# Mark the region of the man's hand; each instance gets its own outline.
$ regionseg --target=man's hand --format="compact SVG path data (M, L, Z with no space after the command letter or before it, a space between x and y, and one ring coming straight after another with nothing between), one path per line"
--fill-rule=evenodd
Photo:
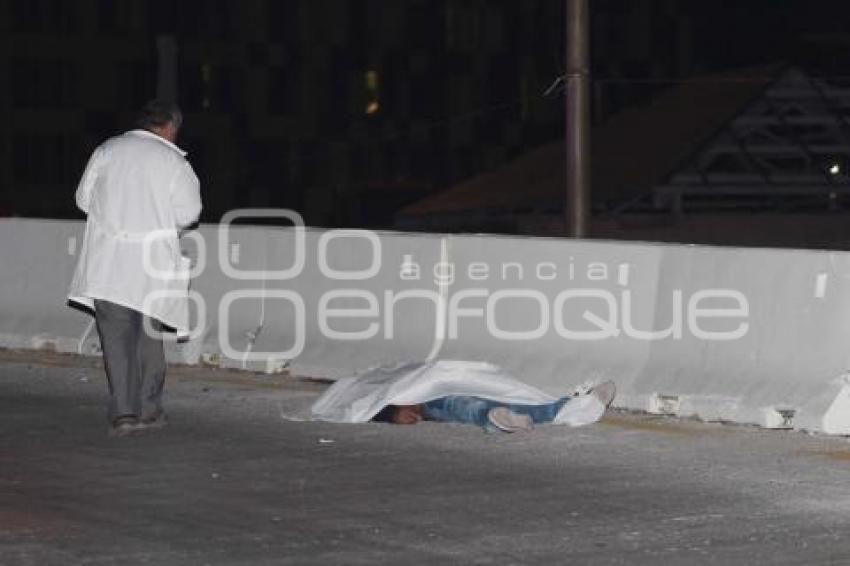
M422 420L421 407L418 405L408 405L404 406L398 406L395 411L392 417L392 423L397 424L412 425Z

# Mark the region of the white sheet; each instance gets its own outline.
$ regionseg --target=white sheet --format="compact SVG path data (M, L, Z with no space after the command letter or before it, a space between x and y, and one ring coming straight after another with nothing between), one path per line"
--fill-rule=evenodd
M413 405L452 395L474 396L507 403L528 404L544 404L554 402L557 398L518 380L497 366L483 362L439 360L428 362L416 362L390 367L378 367L355 376L342 378L335 382L312 406L313 419L343 423L367 422L386 405ZM563 425L579 426L597 421L604 412L604 407L592 396L587 395L569 400Z

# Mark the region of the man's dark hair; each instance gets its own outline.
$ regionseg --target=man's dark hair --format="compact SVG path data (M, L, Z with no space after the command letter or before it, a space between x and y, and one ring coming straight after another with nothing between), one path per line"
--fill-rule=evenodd
M177 129L182 125L182 112L176 103L159 99L155 99L146 103L139 112L137 117L136 124L138 128L149 129L155 127L161 127L172 122Z
M394 405L386 405L374 416L371 419L372 422L393 423L393 417L398 407Z

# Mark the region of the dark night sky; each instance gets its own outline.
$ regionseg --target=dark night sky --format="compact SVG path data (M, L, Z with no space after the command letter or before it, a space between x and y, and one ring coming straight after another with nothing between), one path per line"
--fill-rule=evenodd
M846 65L846 61L838 61L814 46L817 45L806 36L833 34L846 34L847 21L850 16L850 3L839 0L717 0L707 1L691 0L695 20L695 46L699 58L719 68L736 66L762 62L783 61L804 63L827 72L836 72Z
M591 0L591 8L594 15L609 12L613 18L630 11L646 12L646 21L654 32L662 33L669 24L670 13L682 11L690 16L694 59L704 68L714 70L778 61L805 64L815 69L830 73L842 72L847 65L850 40L846 25L850 18L850 2L838 0L672 0L666 3L648 2L641 0ZM604 62L596 60L597 69ZM833 36L831 41L823 36Z
M593 0L592 75L597 81L634 81L634 89L605 108L612 113L684 76L697 75L743 66L777 62L802 64L809 73L833 77L850 75L850 35L844 31L850 18L850 0ZM401 139L418 128L411 121L435 123L518 96L517 92L500 93L491 87L501 81L516 92L518 64L511 60L502 72L497 59L484 61L473 53L460 65L444 52L435 57L421 82L404 87L416 94L419 89L435 89L426 99L453 89L452 83L466 71L456 71L466 64L473 91L467 108L450 101L435 103L425 111L395 114L391 104L385 104L387 114L370 121L350 108L360 108L353 91L337 90L337 82L316 91L329 100L311 105L317 121L342 125L335 130L321 130L302 136L297 130L281 129L278 140L255 142L245 130L252 97L241 80L252 70L235 67L229 71L229 102L214 111L232 120L234 136L245 136L234 145L246 155L233 156L233 175L209 184L233 185L236 195L227 198L211 197L209 210L214 214L236 205L252 205L249 187L236 187L236 182L277 185L286 163L304 164L290 183L307 191L284 202L262 202L266 205L306 206L316 192L339 184L337 180L298 178L336 147L353 147L358 139L386 136L388 132ZM415 22L439 35L445 13L453 7L482 12L498 4L509 15L517 0L428 0L340 0L339 5L347 7L349 34L351 48L335 46L345 57L333 56L331 66L347 60L352 67L328 74L344 83L346 74L376 65L385 77L385 94L405 83L412 65L403 45L388 51L370 34L388 21L398 21L404 35L416 35ZM241 4L224 0L154 0L134 3L153 9L133 11L140 20L133 34L111 31L108 41L138 45L152 54L151 37L160 33L191 34L192 50L215 52L227 40L225 14ZM414 143L388 148L381 160L400 162L372 172L357 151L351 151L349 169L360 175L350 186L405 176L437 190L494 166L494 162L468 149L464 162L449 162L458 151L440 147L442 131L436 128L426 150L437 157L417 168L415 160L426 154ZM503 50L509 52L520 44L539 44L525 56L535 59L531 89L537 94L563 70L563 0L536 0L541 9L535 25L519 28L516 22L508 21ZM3 27L31 47L33 29L44 47L62 45L81 32L81 15L60 0L0 0L11 16ZM238 39L262 55L263 44L329 34L334 25L315 20L318 30L298 29L293 15L304 2L282 0L263 4L274 17L257 20L257 33ZM65 190L76 182L71 176L83 168L79 153L127 120L134 102L122 101L127 110L87 108L85 140L73 139L73 151L62 171L48 180ZM505 159L563 133L557 100L534 102L542 106L549 104L550 125L522 135L521 141L495 151ZM127 66L113 76L98 73L95 79L126 95L139 95L152 69L136 72ZM210 140L211 123L199 129L199 118L189 122L185 140L205 178L215 180L215 174L204 170L204 139ZM288 57L286 65L299 69L299 80L312 76L317 60L311 51L313 43L303 42ZM641 64L628 60L635 34L644 34L654 46ZM270 71L269 89L278 89L270 97L280 103L301 87L288 77L276 84ZM120 13L108 0L89 0L101 17ZM48 80L43 88L32 86L24 95L49 100L54 84ZM478 124L479 135L490 141L504 134L498 128ZM42 211L26 208L24 214L71 215L62 208ZM26 184L8 175L3 182L5 195L13 194L10 187ZM424 10L431 19L398 15L406 10ZM286 110L302 119L307 112L296 103ZM192 89L192 82L181 75L181 97ZM3 148L16 146L15 134L8 133ZM422 37L415 49L431 49L428 38ZM55 65L54 57L41 54L40 64ZM73 13L74 24L63 23L63 10ZM63 112L86 100L79 99L64 103ZM688 23L679 32L669 32L681 23L683 13ZM2 203L10 197L0 194L0 209L18 207ZM214 151L205 157L208 163L220 162ZM19 50L14 65L30 55ZM45 108L43 99L38 105L22 105L39 110ZM79 75L68 80L87 81L92 77ZM1 108L5 112L15 111L13 102ZM486 72L475 71L478 64L490 66ZM401 73L380 66L399 65ZM59 132L67 140L79 133ZM91 53L90 60L97 65L99 53ZM30 170L44 169L34 159ZM423 179L421 171L432 172L432 178ZM129 26L124 12L120 26ZM26 119L16 128L27 129ZM320 198L338 199L335 193ZM390 84L390 74L395 73L395 83Z

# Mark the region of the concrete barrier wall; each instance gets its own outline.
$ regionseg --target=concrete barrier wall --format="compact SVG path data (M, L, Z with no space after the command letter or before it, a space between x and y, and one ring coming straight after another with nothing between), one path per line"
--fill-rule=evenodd
M584 318L586 312L605 317L612 297L618 309L623 290L631 290L635 298L634 325L639 328L651 327L655 306L658 269L664 247L627 245L617 243L538 238L495 238L491 236L456 236L451 238L451 257L458 273L457 281L451 288L451 299L458 308L484 309L483 316L458 317L458 338L447 342L440 355L451 358L488 360L501 365L555 394L563 393L565 384L579 384L588 380L613 379L620 383L633 380L649 358L649 343L631 339L623 333L603 339L593 339L600 326ZM548 321L542 319L544 307L548 309ZM489 276L483 277L485 265Z
M669 296L674 288L690 296L704 288L728 288L738 290L749 301L748 332L739 339L727 341L700 340L688 333L672 348L660 342L653 344L648 362L630 389L635 398L622 400L633 407L705 418L758 423L766 426L804 428L837 433L850 433L847 406L835 405L826 422L827 412L845 386L844 375L848 366L847 342L850 335L849 299L850 254L788 250L669 247L665 253L664 272L659 279L658 296Z
M2 219L0 223L0 346L16 348L41 348L77 352L81 342L93 329L90 316L65 306L68 288L85 227L82 222L17 219Z
M430 235L337 233L320 243L325 231L305 230L301 247L291 229L234 226L224 235L217 226L202 226L198 231L206 248L206 265L192 283L192 290L202 297L206 307L203 326L189 343L169 345L169 359L185 363L207 362L232 367L274 372L285 367L306 375L336 377L379 364L427 357L432 349L437 325L434 297L440 291L429 275L414 280L406 260L432 266L440 261L441 239ZM317 314L323 299L328 309L365 309L364 320L330 316L323 332ZM394 297L391 308L393 317L385 321L387 292ZM197 258L195 242L185 242L190 256ZM372 337L365 337L371 326L376 329ZM326 250L323 261L319 261L319 250ZM335 339L333 332L347 336Z
M619 406L662 413L850 435L850 389L845 378L848 362L845 342L850 333L850 254L839 252L726 248L491 236L447 236L234 226L224 234L218 225L204 225L183 247L201 263L191 286L197 300L197 331L189 342L167 346L170 360L276 372L285 367L299 374L335 377L380 364L427 358L482 360L500 364L525 381L558 395L582 382L613 378L619 386ZM64 304L83 229L83 223L13 219L0 221L0 346L23 348L45 348L94 354L99 351L90 318Z

